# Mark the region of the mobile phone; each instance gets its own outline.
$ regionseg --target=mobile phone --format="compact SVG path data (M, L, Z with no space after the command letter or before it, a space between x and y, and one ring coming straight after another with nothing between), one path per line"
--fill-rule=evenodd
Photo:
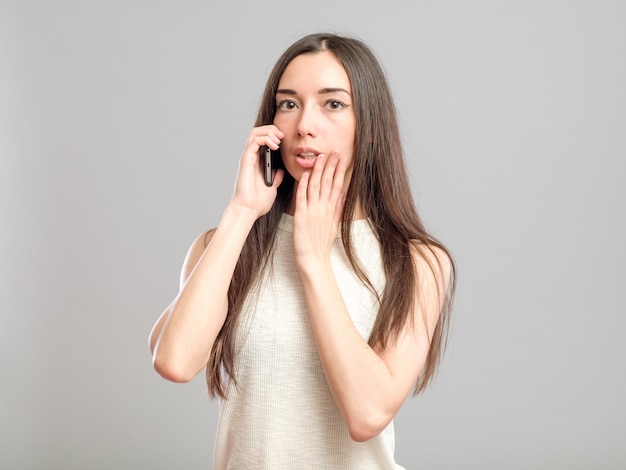
M272 186L273 182L273 170L274 165L272 159L272 151L269 147L265 146L264 149L264 163L263 161L264 169L264 174L265 184L268 186Z

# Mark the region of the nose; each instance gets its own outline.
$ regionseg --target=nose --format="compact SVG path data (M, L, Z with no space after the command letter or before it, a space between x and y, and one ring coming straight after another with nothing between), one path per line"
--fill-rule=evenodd
M300 137L308 136L315 137L317 136L317 122L315 114L315 110L310 107L303 107L300 113L299 118L297 125L297 132Z

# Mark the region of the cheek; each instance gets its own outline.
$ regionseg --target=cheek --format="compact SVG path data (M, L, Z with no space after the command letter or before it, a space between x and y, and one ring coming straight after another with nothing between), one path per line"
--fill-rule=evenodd
M287 114L276 113L273 119L273 124L280 128L281 125L285 127L289 126L289 125L292 120Z
M349 155L353 154L356 141L355 131L353 127L348 126L343 130L342 137L343 144L345 151L349 151Z

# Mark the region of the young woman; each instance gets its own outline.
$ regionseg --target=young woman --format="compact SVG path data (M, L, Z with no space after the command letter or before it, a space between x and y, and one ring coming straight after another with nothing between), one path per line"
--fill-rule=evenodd
M415 210L408 181L394 107L385 76L372 52L359 40L328 34L313 34L300 39L281 56L269 77L256 123L249 136L242 155L233 195L216 229L201 234L191 245L182 270L180 292L155 324L149 339L155 369L167 380L186 383L205 367L210 395L222 397L214 463L216 469L399 469L394 458L393 419L408 395L423 390L435 374L445 340L454 284L454 265L448 251L426 231ZM272 186L265 185L260 151L265 147L280 151L282 168L276 169Z

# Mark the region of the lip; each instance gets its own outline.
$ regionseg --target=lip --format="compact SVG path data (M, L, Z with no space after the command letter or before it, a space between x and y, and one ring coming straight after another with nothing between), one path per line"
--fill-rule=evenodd
M308 147L297 147L294 152L295 160L301 167L309 169L313 167L318 156L321 152L316 149ZM308 154L313 154L316 156L306 158L299 156L302 154Z

